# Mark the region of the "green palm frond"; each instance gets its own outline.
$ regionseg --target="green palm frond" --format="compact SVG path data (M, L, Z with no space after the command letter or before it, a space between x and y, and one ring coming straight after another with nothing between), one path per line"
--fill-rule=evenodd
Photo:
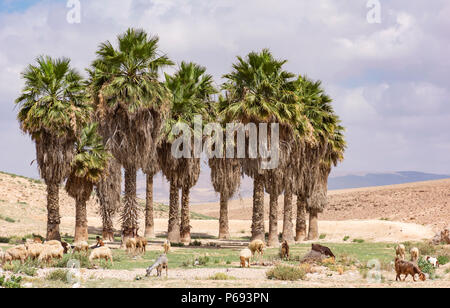
M29 65L22 74L22 77L25 81L25 85L20 96L15 101L19 108L18 119L24 132L28 133L34 138L38 138L41 133L45 131L58 136L76 135L81 127L88 121L91 110L91 106L87 102L83 83L81 75L75 70L70 68L70 60L65 58L59 59L53 59L48 56L41 56L36 59L36 65Z

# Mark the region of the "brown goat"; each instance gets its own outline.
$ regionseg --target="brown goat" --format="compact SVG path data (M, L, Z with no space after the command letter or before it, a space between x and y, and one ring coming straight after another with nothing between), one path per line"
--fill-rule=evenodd
M289 249L289 245L287 241L286 240L282 242L281 247L281 257L282 259L286 259L288 260L290 256Z
M396 280L405 281L408 275L412 275L414 283L416 280L414 275L418 274L421 281L425 281L426 279L424 273L420 270L418 266L411 262L405 261L397 257L395 260ZM405 276L403 280L400 278L403 273Z
M312 244L312 250L320 253L329 257L335 258L335 256L329 248L325 246L323 246L319 244Z

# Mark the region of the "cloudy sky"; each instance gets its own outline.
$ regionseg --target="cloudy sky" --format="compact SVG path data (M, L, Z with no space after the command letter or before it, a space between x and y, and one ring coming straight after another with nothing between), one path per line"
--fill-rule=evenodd
M334 100L335 108L347 129L348 148L345 162L337 169L337 173L373 171L378 172L409 170L450 174L450 73L450 0L421 1L381 0L381 23L369 23L367 0L285 0L281 1L255 0L81 0L81 22L75 25L67 22L67 0L34 1L0 0L0 13L0 170L30 176L37 176L36 164L30 165L35 156L35 149L29 138L19 131L14 104L22 86L20 72L40 54L71 57L73 65L81 71L93 60L99 43L113 38L130 27L140 27L160 37L160 49L176 62L184 60L194 61L205 66L220 85L222 75L229 71L236 55L245 55L250 51L269 47L277 57L290 60L285 67L294 73L305 74L314 79L320 79Z

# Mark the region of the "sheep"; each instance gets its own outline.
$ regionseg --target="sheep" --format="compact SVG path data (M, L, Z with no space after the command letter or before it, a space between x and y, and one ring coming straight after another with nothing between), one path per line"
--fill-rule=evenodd
M252 253L250 249L246 248L242 250L241 249L240 255L240 259L241 267L245 268L247 262L248 267L250 267L250 258L252 257Z
M110 248L103 246L98 248L97 248L92 251L89 257L89 261L92 262L97 259L105 259L105 261L106 261L110 260L112 265L114 264L113 261L112 253L110 249Z
M434 257L428 256L425 257L426 261L433 265L434 268L440 267L438 266L440 265L438 259Z
M410 249L411 261L411 262L416 263L417 263L419 256L419 249L416 247L414 247Z
M164 250L164 252L166 255L169 251L171 247L170 241L169 241L166 239L162 246L163 246Z
M160 277L163 269L166 269L166 278L168 275L168 259L166 255L167 254L162 254L156 261L154 264L146 269L146 277L149 277L151 274L152 270L156 268L157 270L157 276Z
M130 254L134 254L136 250L137 242L135 238L127 238L125 244L127 253Z
M258 253L260 257L262 257L264 249L265 249L265 244L262 240L256 239L249 243L248 247L251 251L253 256L254 256L256 252Z
M89 244L85 241L81 241L74 243L73 252L83 252L87 254L89 249Z
M11 255L8 254L0 249L0 263L2 266L2 268L4 264L8 262L10 265L12 261L13 261Z
M28 253L26 248L25 245L21 245L14 247L7 250L5 254L6 254L5 259L7 259L11 265L11 262L16 260L20 260L22 264L23 264L28 256Z
M138 237L140 236L136 237L136 249L138 253L146 254L144 253L146 252L147 240L143 237Z
M400 280L401 281L405 281L405 280L409 274L413 277L413 281L416 282L415 275L418 274L421 281L425 281L426 279L425 275L422 272L417 265L414 264L414 263L402 260L400 258L396 257L395 261L396 281ZM401 280L401 274L404 274L405 276L403 280Z
M280 254L282 259L287 259L288 261L289 257L289 245L287 241L285 241L287 240L283 241L281 245L281 249Z
M44 244L44 247L38 258L39 262L44 262L49 264L52 259L62 259L64 254L64 249L61 244L60 246L56 245L49 244L51 245Z
M395 247L396 255L397 258L398 256L401 260L405 260L405 250L406 250L404 245L402 244L400 244Z
M45 247L43 244L35 243L34 242L31 244L27 244L25 245L27 249L28 253L28 258L32 259L33 260L38 259Z

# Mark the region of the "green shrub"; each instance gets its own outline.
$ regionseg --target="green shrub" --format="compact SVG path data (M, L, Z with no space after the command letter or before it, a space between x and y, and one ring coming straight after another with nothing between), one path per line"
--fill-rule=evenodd
M299 267L283 265L277 265L277 266L273 268L266 272L267 279L282 280L294 281L302 279L304 279L306 275L306 271L302 269Z
M11 238L5 237L0 237L0 243L7 243L5 244L9 243L10 239Z
M206 265L210 262L210 258L207 256L203 256L198 258L199 265L203 265L202 266Z
M0 220L3 220L10 223L14 223L17 222L13 219L9 217L7 217L0 215Z
M444 265L450 262L450 257L448 256L440 256L437 258L440 265Z
M21 285L22 277L18 276L12 276L8 279L7 280L5 276L1 276L3 277L0 277L0 286L4 288L21 288Z
M347 241L350 237L349 236L345 236L343 239L343 241Z
M10 236L9 243L9 244L16 245L24 244L23 243L23 239L19 237L15 236L11 237Z
M353 239L353 243L361 243L359 244L366 242L362 239Z
M182 243L171 243L171 247L183 247L186 246Z
M189 244L191 245L189 246L202 246L202 242L197 240L195 240Z
M319 239L325 239L326 238L326 234L320 234Z
M68 283L68 270L57 269L49 273L46 278L47 280L56 281L60 281L66 283Z
M237 278L230 276L229 276L224 273L217 273L213 275L208 278L210 280L234 280Z
M35 261L29 260L23 264L18 263L13 261L12 265L6 264L4 266L4 270L12 272L15 274L21 274L29 276L36 276L37 270L39 266L39 265L38 261Z
M425 273L426 273L430 275L430 279L431 278L433 277L435 273L435 269L434 269L433 265L423 258L421 256L418 261L418 266L424 274Z

